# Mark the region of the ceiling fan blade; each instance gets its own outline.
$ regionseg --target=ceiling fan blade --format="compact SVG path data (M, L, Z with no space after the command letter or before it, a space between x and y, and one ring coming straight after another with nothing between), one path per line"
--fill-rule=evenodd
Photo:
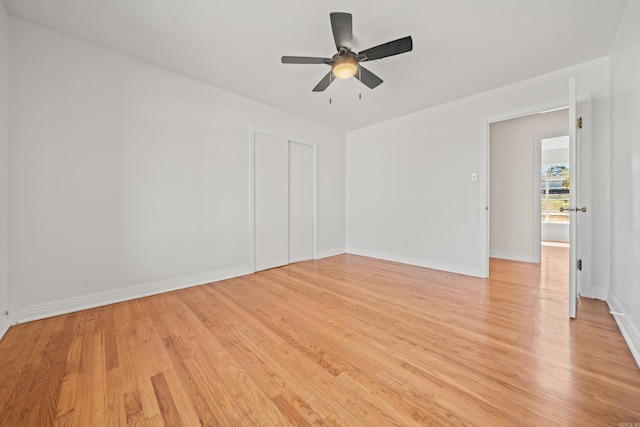
M313 88L312 92L320 92L325 90L331 84L334 79L331 71Z
M295 64L331 64L331 58L308 57L290 56L282 56L282 63Z
M371 89L376 87L383 83L383 80L373 73L360 65L358 70L354 76L356 78Z
M382 44L365 50L358 53L357 57L359 61L363 62L366 61L379 59L407 52L412 50L413 46L411 35L403 38Z
M339 51L341 47L351 50L352 46L352 15L348 13L338 12L334 12L330 14L331 24L336 47Z

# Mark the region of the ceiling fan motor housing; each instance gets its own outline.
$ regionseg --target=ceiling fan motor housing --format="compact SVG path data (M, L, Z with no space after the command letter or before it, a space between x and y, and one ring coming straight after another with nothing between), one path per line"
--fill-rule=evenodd
M335 77L342 79L346 79L351 77L355 75L359 67L358 62L356 55L352 52L344 48L341 48L339 53L333 56L332 61L332 72Z

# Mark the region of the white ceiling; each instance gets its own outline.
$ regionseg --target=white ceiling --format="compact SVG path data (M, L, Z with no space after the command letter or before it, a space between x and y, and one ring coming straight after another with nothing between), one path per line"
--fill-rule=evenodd
M3 0L10 15L106 47L262 102L344 130L350 130L600 57L609 53L626 0L341 0L54 0ZM335 81L323 94L310 91L330 69L324 65L284 65L279 61L282 55L331 57L335 51L329 19L332 10L353 13L354 52L408 35L413 37L414 51L405 54L367 63L366 67L383 79L384 83L372 91L356 80Z

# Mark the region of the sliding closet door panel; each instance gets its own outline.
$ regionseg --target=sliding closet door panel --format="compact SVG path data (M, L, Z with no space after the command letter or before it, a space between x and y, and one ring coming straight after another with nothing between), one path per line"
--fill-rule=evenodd
M314 201L313 162L313 147L295 142L290 142L289 147L289 262L292 263L305 260L313 259L313 217Z
M288 231L289 227L288 222L288 158L289 144L286 140L262 134L255 133L255 165L254 182L255 196L255 270L259 271L288 264L288 248L289 244Z

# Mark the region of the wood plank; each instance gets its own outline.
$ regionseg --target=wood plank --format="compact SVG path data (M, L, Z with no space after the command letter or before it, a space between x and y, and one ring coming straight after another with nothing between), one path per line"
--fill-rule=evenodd
M127 419L126 409L122 384L122 374L120 368L107 369L107 385L106 383L107 393L108 419L108 425L114 427L126 425Z
M151 380L160 409L161 415L166 426L179 426L183 424L171 392L167 384L167 382L163 374L159 373L152 377Z
M0 425L112 426L197 425L207 426L266 425L292 426L439 425L613 425L640 421L640 373L604 301L580 299L577 320L567 319L568 249L544 246L542 265L492 259L487 280L351 255L344 255L296 264L229 280L11 327L0 343Z
M49 319L41 325L27 325L23 328L17 328L27 330L34 329L38 331L37 336L31 335L36 339L29 343L23 343L20 334L13 336L14 342L13 346L20 348L24 353L24 357L18 356L13 363L6 366L11 371L0 374L5 380L2 384L2 396L0 396L0 416L16 420L15 425L24 424L25 420L29 418L31 413L39 410L40 402L45 391L44 383L48 361L46 357L46 349L64 321L62 316ZM34 396L25 406L24 401L24 395ZM0 363L4 363L3 352L0 351ZM5 341L4 336L0 344ZM11 354L8 348L7 353Z

